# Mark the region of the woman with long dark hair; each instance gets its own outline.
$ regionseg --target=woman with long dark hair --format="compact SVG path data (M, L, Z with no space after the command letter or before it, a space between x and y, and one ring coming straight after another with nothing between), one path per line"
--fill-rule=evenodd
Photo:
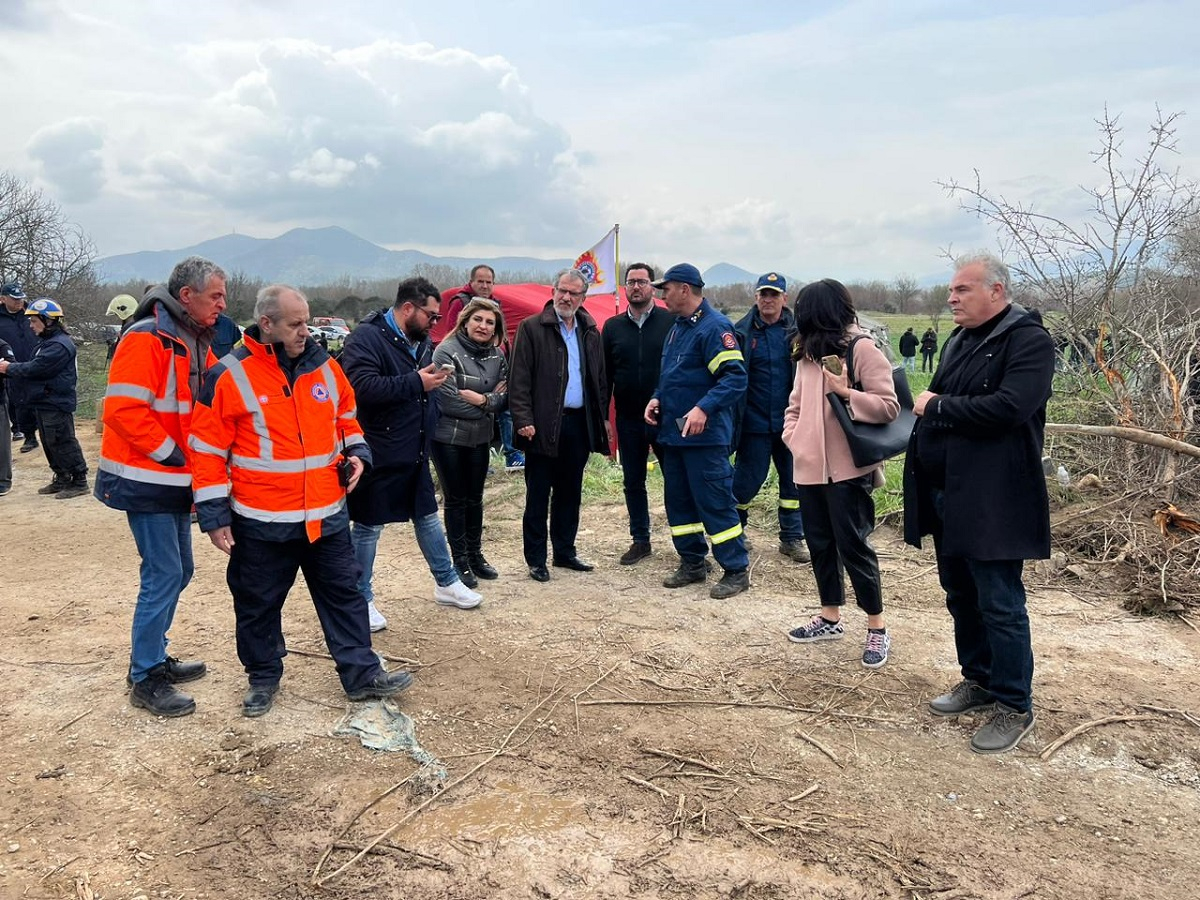
M451 366L453 371L437 390L441 415L433 437L432 455L444 496L443 514L446 533L455 566L467 587L474 588L480 579L495 579L499 574L484 556L482 546L483 518L483 493L496 414L507 407L507 363L499 347L505 336L504 318L498 302L476 296L463 307L454 330L433 352L434 366Z
M852 420L883 424L896 418L900 409L893 382L891 363L866 332L859 328L852 298L844 284L829 278L802 287L795 301L796 334L792 351L796 364L794 385L784 417L783 438L792 453L811 560L821 602L821 612L805 624L789 632L789 640L800 643L842 638L845 633L840 614L845 603L843 572L848 573L858 606L867 614L868 633L861 663L868 668L880 668L887 660L891 642L884 623L881 581L877 555L868 540L876 521L872 490L883 484L882 465L855 467L848 443L825 394L832 392L848 404ZM846 356L852 342L853 372L847 371Z

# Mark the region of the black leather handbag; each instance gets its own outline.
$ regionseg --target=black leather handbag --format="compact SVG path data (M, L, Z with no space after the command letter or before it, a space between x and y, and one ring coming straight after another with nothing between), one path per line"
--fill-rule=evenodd
M900 409L897 419L883 424L861 422L851 418L847 401L831 391L826 396L839 423L846 435L854 465L860 468L871 466L904 452L916 422L911 391L903 367L896 364L891 371ZM871 338L866 335L858 335L847 345L846 358L847 371L853 376L855 372L853 361L853 346L859 340ZM861 391L861 381L852 381L852 387Z

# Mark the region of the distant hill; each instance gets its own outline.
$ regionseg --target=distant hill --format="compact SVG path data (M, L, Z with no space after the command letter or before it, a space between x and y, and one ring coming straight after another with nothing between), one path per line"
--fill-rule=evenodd
M702 277L706 285L715 287L736 284L755 283L761 273L753 273L734 265L722 262L713 266L703 272Z
M355 279L398 278L408 276L417 264L444 265L462 270L480 262L493 266L499 272L524 272L548 277L573 261L568 259L548 260L525 257L503 257L488 259L435 256L414 250L391 251L338 227L333 226L319 229L297 228L275 238L267 239L231 234L182 248L131 253L101 258L95 265L101 282L143 281L150 284L164 280L175 263L189 255L200 255L212 259L230 273L240 271L253 278L302 285L326 284L348 276Z

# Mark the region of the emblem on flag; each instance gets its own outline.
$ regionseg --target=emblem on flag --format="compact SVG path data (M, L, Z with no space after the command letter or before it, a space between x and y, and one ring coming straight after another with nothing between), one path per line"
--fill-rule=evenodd
M579 269L588 279L587 296L602 294L618 294L617 249L617 227L613 227L596 245L578 256L575 261L574 268Z

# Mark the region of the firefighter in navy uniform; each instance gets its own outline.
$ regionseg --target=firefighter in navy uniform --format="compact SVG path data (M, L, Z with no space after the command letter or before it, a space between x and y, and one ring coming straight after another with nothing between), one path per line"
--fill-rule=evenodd
M681 558L680 567L662 583L671 588L707 580L707 534L712 543L713 554L725 574L709 593L716 600L733 596L749 588L748 555L732 489L732 469L729 459L733 437L735 408L743 399L747 385L746 366L731 322L702 297L703 282L697 268L687 263L671 267L653 287L661 290L667 309L677 317L664 343L659 387L645 409L645 421L659 426L666 509L675 547Z

